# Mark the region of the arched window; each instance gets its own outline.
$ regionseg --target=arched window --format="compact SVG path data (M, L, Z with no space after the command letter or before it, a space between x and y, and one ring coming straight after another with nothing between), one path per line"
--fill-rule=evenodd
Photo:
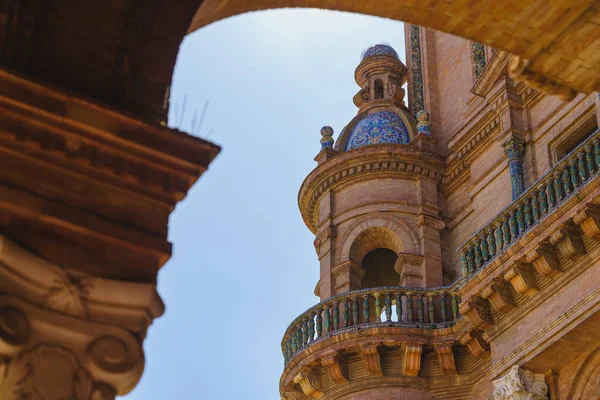
M374 91L374 96L375 100L382 99L383 99L384 95L384 88L383 83L380 79L376 79L378 80L375 80Z
M394 266L398 257L394 251L384 248L379 248L369 252L363 259L361 265L365 271L365 275L362 279L361 286L363 288L369 288L385 286L399 286L400 276L395 270Z

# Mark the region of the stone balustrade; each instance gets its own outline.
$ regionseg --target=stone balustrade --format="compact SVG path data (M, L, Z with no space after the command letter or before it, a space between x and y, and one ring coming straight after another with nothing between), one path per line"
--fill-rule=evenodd
M461 255L461 265L463 276L470 277L482 269L491 261L504 252L522 236L550 215L568 199L574 196L588 183L597 177L600 172L600 130L599 129L544 175L487 224L478 231L457 250Z
M282 351L286 366L296 353L325 337L370 327L403 326L412 328L433 329L445 328L453 325L460 316L458 306L460 299L456 294L459 284L453 286L432 288L396 287L381 287L358 290L334 296L314 306L299 316L288 326L282 341Z

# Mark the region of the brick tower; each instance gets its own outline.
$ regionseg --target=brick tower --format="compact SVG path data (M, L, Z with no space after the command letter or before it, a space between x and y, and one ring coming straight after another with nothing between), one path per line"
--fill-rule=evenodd
M320 261L320 279L314 292L323 301L297 318L286 331L282 344L286 366L280 382L282 397L289 399L321 398L350 399L392 398L431 399L430 389L419 376L444 376L457 374L451 341L445 338L457 315L457 298L449 286L456 277L443 271L440 232L444 227L440 214L438 187L442 174L443 160L436 152L436 140L430 134L429 113L420 110L415 121L404 103L407 70L394 49L385 43L366 48L355 71L355 79L360 88L353 100L359 111L343 130L334 144L332 127L321 129L321 150L315 159L318 165L305 180L299 192L299 206L306 224L316 237L314 244ZM427 371L421 371L421 365L427 365Z

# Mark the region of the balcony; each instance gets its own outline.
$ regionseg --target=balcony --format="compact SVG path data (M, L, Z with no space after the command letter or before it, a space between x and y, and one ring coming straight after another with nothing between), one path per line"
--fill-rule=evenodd
M589 183L595 181L600 172L600 130L597 130L566 157L537 181L519 197L470 238L457 250L461 255L461 265L463 276L471 277L477 274L489 264L502 255L509 252L512 246L527 234L548 220L552 219L563 206L570 203L574 199L580 200L585 193ZM577 240L570 240L573 249L567 249L567 245L560 245L561 241L565 236L572 237L576 229L571 223L548 240L552 244L557 244L569 253L581 250L582 243ZM585 219L591 214L596 215L596 205L591 205L584 215L577 217ZM551 270L539 271L545 275L552 274Z

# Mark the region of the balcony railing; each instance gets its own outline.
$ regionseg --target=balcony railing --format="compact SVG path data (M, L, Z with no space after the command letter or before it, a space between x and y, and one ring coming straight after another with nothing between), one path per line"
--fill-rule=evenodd
M458 305L460 301L456 294L459 285L431 288L385 287L372 288L353 291L334 296L314 306L295 319L286 330L282 343L282 351L286 365L302 349L323 338L346 332L373 327L407 327L429 329L437 329L452 326L459 317Z
M597 178L600 172L600 129L593 134L550 170L499 214L464 243L457 251L461 253L461 260L463 276L472 276L505 251L527 232L540 223L557 209L568 199L574 196L589 182Z

